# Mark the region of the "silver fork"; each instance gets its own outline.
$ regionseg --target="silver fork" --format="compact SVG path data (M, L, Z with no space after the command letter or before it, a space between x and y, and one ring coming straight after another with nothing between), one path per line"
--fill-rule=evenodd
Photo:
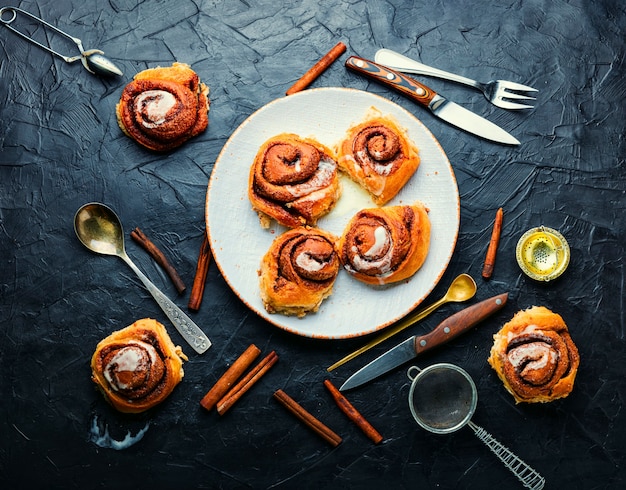
M529 109L534 106L511 101L515 100L535 100L535 98L518 92L538 92L534 88L514 82L503 80L494 80L484 83L428 66L416 61L401 54L388 49L379 49L375 55L375 61L397 71L441 78L453 81L479 89L493 105L506 109Z

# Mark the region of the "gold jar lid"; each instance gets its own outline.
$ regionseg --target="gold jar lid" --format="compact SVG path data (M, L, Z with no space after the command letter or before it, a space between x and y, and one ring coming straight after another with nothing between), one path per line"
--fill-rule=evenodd
M560 276L567 268L570 258L570 250L566 239L558 231L544 226L540 226L529 230L522 235L517 244L516 251L517 262L524 273L531 278L540 281L550 281Z

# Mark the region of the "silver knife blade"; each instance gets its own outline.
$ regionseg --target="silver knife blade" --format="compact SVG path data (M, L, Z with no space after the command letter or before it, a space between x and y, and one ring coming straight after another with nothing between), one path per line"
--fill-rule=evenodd
M417 102L428 108L434 115L451 124L463 130L489 140L504 144L515 145L521 144L518 140L499 126L445 98L423 84L401 73L379 64L356 56L350 56L345 63L346 67L360 74L368 76L385 85L395 89Z
M419 336L413 336L380 356L362 368L354 374L340 387L340 391L355 388L388 372L404 363L433 348L449 341L473 327L479 322L499 310L507 303L508 293L502 293L463 309L444 320L437 327L427 334Z
M505 144L514 145L520 145L520 141L498 126L484 118L437 94L432 100L428 107L434 115L445 121L458 127L463 130L490 140Z
M406 340L372 361L355 373L340 387L340 391L343 391L355 388L409 361L416 357L414 346L416 335Z

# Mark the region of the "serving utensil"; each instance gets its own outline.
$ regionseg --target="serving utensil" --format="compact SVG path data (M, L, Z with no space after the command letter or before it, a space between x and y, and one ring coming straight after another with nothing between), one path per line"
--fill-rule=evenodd
M441 306L450 302L461 302L469 300L475 295L477 288L476 284L472 277L467 274L461 274L455 278L449 287L445 295L437 301L429 306L419 311L409 315L392 327L391 327L359 349L348 355L327 368L329 372L351 360L400 332L424 318Z
M379 49L375 55L375 61L392 69L407 73L436 77L456 82L476 88L481 91L488 100L497 107L512 110L529 109L534 106L511 101L514 100L535 100L535 98L520 92L532 93L538 91L534 88L514 82L505 80L494 80L484 83L426 65L389 49Z
M356 388L394 369L404 363L433 348L449 341L470 329L478 323L499 310L505 305L508 298L508 293L504 293L482 301L464 309L447 318L428 334L411 337L372 361L354 374L340 387L340 391Z
M503 144L518 145L520 142L506 131L484 118L446 99L425 85L417 81L387 67L359 57L351 56L345 63L346 67L360 74L368 76L385 85L395 89L427 108L436 116L445 121L474 135Z
M124 245L124 236L121 221L112 209L103 204L94 202L83 205L75 214L74 223L75 232L82 244L90 250L99 254L116 256L122 259L136 274L174 325L178 331L194 350L199 353L203 353L211 346L211 342L198 326L153 284L137 267L127 255Z
M84 49L81 40L68 34L38 17L26 11L16 7L4 7L0 9L0 22L6 27L15 33L28 41L61 58L68 63L72 63L81 59L82 64L90 73L104 76L123 75L122 71L104 56L104 52L96 49L88 50ZM69 39L75 43L81 54L72 57L64 55L54 50L50 47L40 43L25 33L15 28L12 24L18 17L18 13L27 17L63 36Z
M545 484L545 479L484 429L471 421L477 405L478 397L476 386L470 375L463 369L453 364L445 363L438 363L422 369L412 365L406 374L412 383L409 392L409 408L416 422L424 429L436 434L446 434L454 432L467 425L473 430L475 434L505 465L522 483L525 487L535 490L541 490Z

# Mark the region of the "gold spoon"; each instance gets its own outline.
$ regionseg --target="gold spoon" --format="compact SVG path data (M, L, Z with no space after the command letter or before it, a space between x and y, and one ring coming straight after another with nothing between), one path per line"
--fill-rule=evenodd
M449 302L462 302L472 298L475 295L477 288L476 284L472 277L467 274L461 274L454 279L446 293L443 297L428 307L418 312L409 315L399 322L365 345L334 364L327 368L328 373L333 370L405 329L424 318L441 306Z
M155 286L150 281L135 265L130 259L126 253L124 245L124 236L121 222L113 210L101 203L89 203L82 206L76 213L74 220L74 228L77 236L83 245L92 251L100 254L118 256L131 267L182 336L196 352L203 353L211 346L211 342L195 323Z

